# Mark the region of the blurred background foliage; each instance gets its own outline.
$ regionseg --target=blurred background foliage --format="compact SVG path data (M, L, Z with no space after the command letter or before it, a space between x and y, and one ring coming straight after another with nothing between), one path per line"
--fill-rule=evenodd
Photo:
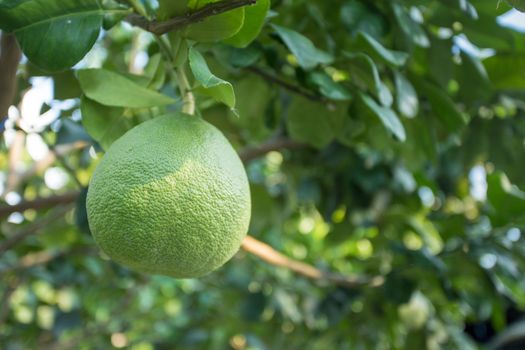
M353 287L304 278L285 268L272 266L243 251L221 269L201 279L183 280L137 274L110 261L99 253L89 232L85 210L85 188L104 148L129 128L153 116L182 106L120 109L97 101L80 111L80 97L85 92L75 75L76 68L102 68L128 76L175 99L179 96L153 35L122 21L102 32L92 51L73 69L50 74L23 59L17 71L18 91L4 123L0 155L0 191L2 195L0 234L0 345L6 349L91 349L126 348L138 350L163 349L521 349L525 347L525 238L525 175L525 17L504 2L481 0L337 0L331 1L273 0L260 36L246 48L233 47L226 42L197 44L213 74L233 84L237 102L235 111L217 102L209 91L196 89L199 110L203 117L220 128L239 151L284 139L293 142L246 162L252 188L253 212L250 234L286 255L324 270L361 278ZM134 1L153 13L159 5L156 1ZM94 120L84 109L94 108L109 119Z

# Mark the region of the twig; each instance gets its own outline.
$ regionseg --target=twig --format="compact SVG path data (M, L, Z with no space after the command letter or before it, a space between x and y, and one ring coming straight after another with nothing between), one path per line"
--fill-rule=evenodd
M95 249L82 247L84 248L59 251L51 251L46 250L38 252L28 254L20 258L17 264L12 266L7 266L3 268L0 268L0 276L9 272L15 272L32 268L37 266L44 265L56 259L69 255L81 254L83 255L96 253L97 251Z
M301 87L297 86L271 74L260 68L254 66L250 66L245 69L263 78L269 82L276 84L284 88L289 91L304 97L310 100L316 102L325 103L329 102L325 98L321 96L306 90Z
M265 243L261 242L250 236L246 236L242 244L242 248L246 251L260 258L270 264L276 266L284 267L296 273L311 279L329 282L342 286L353 288L365 285L368 285L376 287L382 285L384 281L382 277L369 279L362 276L351 276L325 272L305 263L288 258Z
M244 149L239 152L239 156L244 163L247 163L253 160L261 157L272 151L275 151L285 149L296 149L305 148L306 145L288 138L277 138L268 141L261 145L254 147L249 147Z
M0 256L8 250L16 245L32 234L36 234L42 227L46 227L62 217L72 208L69 205L58 208L47 216L23 228L10 237L4 240L0 245Z
M5 193L16 190L19 185L27 180L36 174L43 171L49 167L57 160L57 156L62 157L76 150L82 149L90 145L84 141L78 141L70 144L62 145L55 146L53 151L50 150L46 156L42 159L33 164L27 171L14 179L13 183L6 187Z
M66 160L60 152L58 152L57 147L50 143L44 138L46 137L42 137L43 141L45 142L49 149L51 153L55 155L55 158L66 171L74 181L81 190L84 186L78 177L74 169L70 166Z
M157 35L161 35L173 31L182 29L191 24L200 22L209 17L217 15L239 8L255 4L257 0L226 0L218 2L211 3L191 13L185 15L172 18L165 21L150 21L146 18L140 15L135 14L129 15L126 19L126 21L147 31Z
M4 218L15 212L22 212L28 209L36 209L34 210L46 209L60 205L68 204L74 202L77 198L80 192L74 191L62 195L58 195L49 197L39 198L29 201L23 201L18 204L10 206L0 206L0 219Z

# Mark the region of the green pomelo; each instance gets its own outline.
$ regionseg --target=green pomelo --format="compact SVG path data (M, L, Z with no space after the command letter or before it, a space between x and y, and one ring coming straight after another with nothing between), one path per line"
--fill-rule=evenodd
M247 232L250 219L251 205L248 180L242 163L235 151L220 131L210 124L197 117L177 113L159 117L141 124L129 131L112 145L97 167L91 180L87 196L87 208L89 225L96 242L104 252L116 262L142 272L167 275L179 278L190 278L204 275L221 266L237 252Z

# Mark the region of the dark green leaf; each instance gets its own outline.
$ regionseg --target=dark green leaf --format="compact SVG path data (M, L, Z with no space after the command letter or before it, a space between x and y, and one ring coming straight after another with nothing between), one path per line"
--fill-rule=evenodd
M346 118L346 111L344 107L340 106L330 109L323 104L316 101L312 101L301 97L295 97L288 110L287 127L290 134L294 139L308 143L317 148L322 148L328 145L337 135L341 131L341 127L344 123Z
M398 140L402 141L406 141L406 134L403 125L399 119L395 112L388 108L381 106L374 101L370 96L361 93L360 97L369 110L380 119L383 124Z
M433 112L450 132L455 132L460 130L468 121L466 116L460 112L451 97L444 91L438 87L432 84L417 78L414 82L418 91L425 96L431 103Z
M184 36L189 39L199 42L215 42L230 38L237 33L243 27L245 12L244 8L238 8L238 9L230 11L217 15L209 17L201 22L189 25L185 31Z
M406 9L396 1L391 4L396 19L400 27L405 35L410 38L412 42L418 46L426 48L429 47L430 43L428 38L425 32L419 23L415 22L410 16Z
M492 88L490 80L484 66L478 58L472 55L462 52L461 56L462 58L462 65L457 67L457 79L460 84L460 88L459 92L462 100L468 103L478 100L486 100L492 94Z
M343 54L348 58L349 68L351 74L351 78L355 79L359 83L365 85L368 89L384 106L389 107L393 104L393 97L390 91L381 80L377 67L371 58L365 54L361 53L355 54L345 53Z
M311 69L320 64L330 64L333 60L332 55L321 50L315 47L311 40L296 31L273 24L271 25L288 48L294 55L297 59L298 64L305 69Z
M259 34L263 26L267 14L270 7L270 0L258 0L256 4L245 8L245 17L243 26L234 36L226 40L224 42L235 47L243 48L249 45Z
M45 70L54 71L62 70L71 67L82 59L93 46L98 36L105 12L100 8L99 2L95 0L38 0L30 1L18 0L0 3L0 29L15 33L17 38L24 53L31 61Z
M158 7L157 13L159 20L166 20L173 17L178 16L185 14L188 10L188 0L179 0L175 1L171 0L158 0L159 4L159 9Z
M410 82L402 73L396 72L395 75L396 104L398 111L404 116L409 118L413 118L418 115L419 109L419 100L416 92L414 88Z
M331 77L324 73L316 72L310 75L311 81L318 86L320 91L322 95L330 99L335 100L347 101L351 99L352 96L349 91L340 84L334 81Z
M525 12L525 0L507 0L513 7L520 11Z
M378 41L371 36L363 32L358 32L358 45L373 58L379 59L390 65L395 67L402 66L405 64L409 56L407 53L398 51L391 50L386 48Z
M525 89L525 76L522 74L516 74L516 72L521 72L525 71L525 57L518 55L512 55L500 54L489 58L484 61L483 62L491 81L495 88L502 89ZM512 70L508 68L512 66Z

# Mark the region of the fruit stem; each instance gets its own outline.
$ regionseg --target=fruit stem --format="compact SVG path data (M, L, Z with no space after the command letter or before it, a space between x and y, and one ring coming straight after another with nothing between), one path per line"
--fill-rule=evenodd
M182 112L194 116L196 108L195 97L193 93L189 82L184 69L184 65L177 67L174 71L173 67L174 63L174 58L170 48L169 44L165 42L163 37L155 36L157 43L158 43L162 53L164 54L165 58L171 65L170 74L172 75L172 79L176 81L183 99L183 105Z
M194 94L191 92L191 88L183 66L181 66L176 69L177 80L180 91L183 98L183 107L182 112L194 116L196 107Z

